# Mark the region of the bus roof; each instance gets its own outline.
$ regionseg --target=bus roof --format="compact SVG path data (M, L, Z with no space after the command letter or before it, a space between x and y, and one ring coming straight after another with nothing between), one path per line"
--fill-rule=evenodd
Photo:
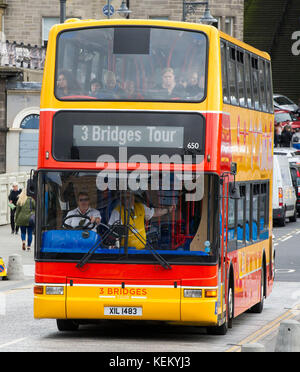
M220 38L222 38L240 47L245 49L262 57L268 60L270 60L271 59L269 54L266 52L260 50L233 37L221 31L219 31Z
M270 57L268 53L260 50L219 30L217 30L214 26L210 26L206 25L193 23L164 20L129 19L131 20L119 19L107 20L85 19L72 18L67 20L64 24L59 24L54 26L53 29L55 28L57 33L67 29L80 28L103 26L131 25L144 26L152 26L167 27L178 28L203 31L204 32L210 33L214 32L219 34L220 38L227 40L232 43L258 55L266 59L270 60Z

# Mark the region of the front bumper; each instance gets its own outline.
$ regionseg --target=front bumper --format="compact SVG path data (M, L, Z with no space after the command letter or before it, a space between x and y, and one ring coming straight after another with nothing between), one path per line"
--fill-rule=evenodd
M202 297L198 298L188 298L184 297L184 287L178 286L174 287L173 283L165 283L161 285L127 285L122 288L121 284L85 283L77 283L68 281L64 288L63 295L46 294L46 285L40 285L43 289L43 294L35 294L34 299L34 318L41 318L89 320L104 319L145 320L180 322L191 322L203 326L212 326L217 325L221 318L220 314L221 310L217 295L211 298L205 298L205 288L201 288L202 292ZM138 316L126 315L105 315L104 307L135 307L142 308L142 315Z

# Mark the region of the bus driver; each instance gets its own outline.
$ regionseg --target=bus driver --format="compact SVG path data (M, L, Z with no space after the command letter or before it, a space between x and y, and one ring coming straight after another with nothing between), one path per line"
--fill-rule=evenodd
M130 210L130 215L128 220L128 224L130 228L128 232L128 247L134 247L139 250L145 248L146 243L146 239L145 220L147 221L154 217L159 217L167 214L172 212L175 208L175 206L171 206L164 208L150 208L143 204L135 201L134 193L126 191L121 199L121 208L118 206L113 210L108 224L111 225L120 220L121 220L122 225L126 224L127 217L128 217L124 206L127 206L127 210ZM125 218L125 224L124 221L124 216ZM123 241L121 244L123 245Z
M99 211L93 208L90 208L90 200L88 194L85 192L80 192L77 199L78 207L68 213L66 217L68 225L74 228L81 226L84 227L88 227L92 223L99 225L101 221L101 216ZM83 217L90 217L90 222L86 219ZM92 231L96 231L95 227Z

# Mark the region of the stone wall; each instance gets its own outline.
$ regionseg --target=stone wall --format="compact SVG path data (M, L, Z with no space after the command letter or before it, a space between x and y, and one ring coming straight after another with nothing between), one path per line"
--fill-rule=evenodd
M60 4L59 0L9 0L6 8L4 12L5 17L4 28L6 39L20 43L42 46L42 17L59 17L60 8ZM169 20L182 21L182 0L130 0L130 9L132 12L129 18L146 19L157 17L167 17ZM234 36L240 39L243 37L243 26L244 0L210 0L210 5L212 16L229 17L234 17ZM91 18L96 19L104 18L102 11L103 6L107 3L107 0L90 0L86 1L78 0L67 0L67 18L79 17L83 19ZM194 22L198 21L204 10L204 6L199 6L195 15L190 15L187 20ZM118 10L122 0L113 0L112 5ZM113 18L121 16L116 14Z

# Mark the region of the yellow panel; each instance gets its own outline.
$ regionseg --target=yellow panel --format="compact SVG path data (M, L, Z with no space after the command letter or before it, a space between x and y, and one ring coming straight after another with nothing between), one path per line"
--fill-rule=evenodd
M65 305L65 295L47 295L34 295L34 318L38 319L45 318L64 319L66 318Z
M183 298L181 304L181 320L185 322L196 322L200 325L205 326L213 326L217 325L218 316L215 312L217 299L205 299L187 298Z
M67 291L67 317L75 319L77 318L94 319L132 319L155 320L180 320L180 289L170 288L147 288L147 295L143 295L142 289L140 295L134 295L130 294L130 287L125 287L128 291L127 294L121 294L121 288L112 287L101 289L97 286L68 286ZM142 307L143 311L143 316L110 316L104 315L104 307L107 306Z

